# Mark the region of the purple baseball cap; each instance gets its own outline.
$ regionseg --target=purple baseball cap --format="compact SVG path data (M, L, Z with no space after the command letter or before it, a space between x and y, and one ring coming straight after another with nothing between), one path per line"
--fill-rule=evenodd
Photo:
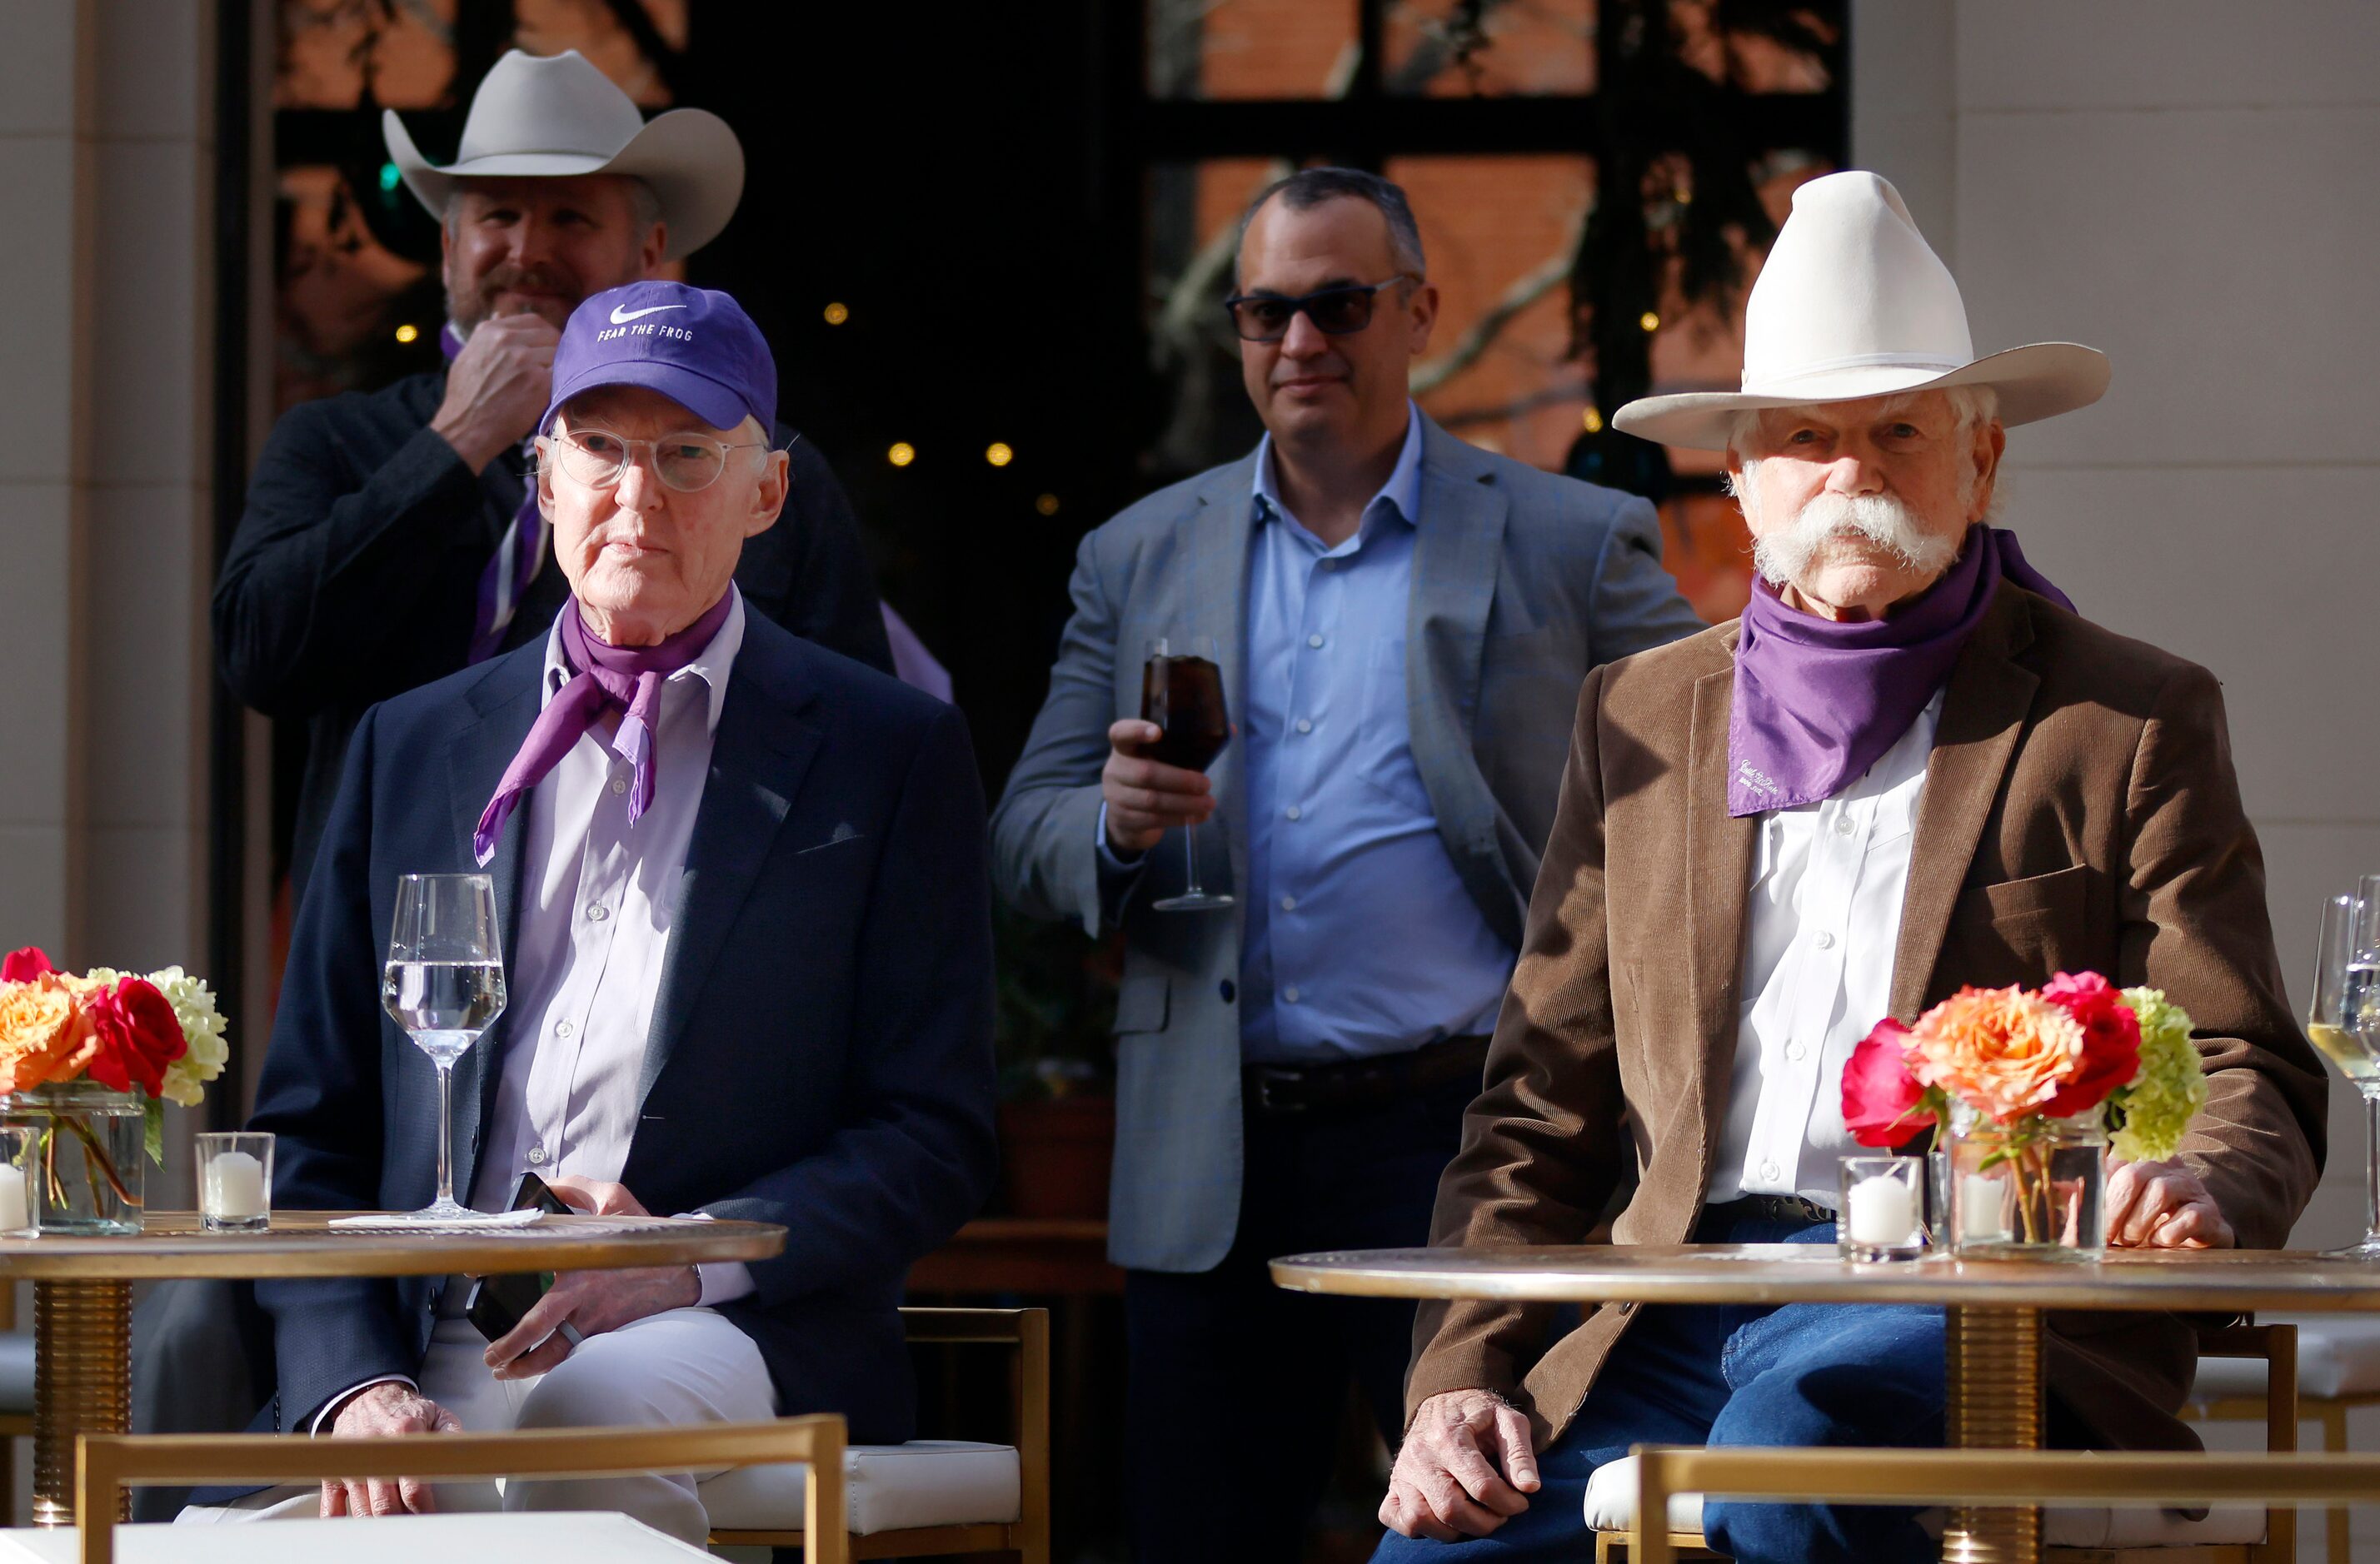
M555 414L566 401L589 390L610 385L643 386L667 396L715 429L733 430L748 415L758 418L764 432L773 430L777 378L771 353L760 332L731 295L669 281L642 281L592 295L573 309L554 354L551 402L537 428L548 433Z

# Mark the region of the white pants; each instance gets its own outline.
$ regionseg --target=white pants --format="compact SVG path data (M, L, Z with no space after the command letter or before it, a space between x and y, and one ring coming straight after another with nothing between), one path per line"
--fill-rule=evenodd
M751 1339L711 1309L686 1307L646 1317L614 1331L589 1337L552 1371L531 1380L498 1381L483 1361L487 1342L466 1319L440 1319L419 1378L421 1393L455 1414L468 1433L520 1429L766 1422L776 1416L774 1391L764 1362ZM435 1499L442 1511L613 1510L700 1548L710 1529L696 1486L720 1468L691 1473L625 1474L582 1480L492 1480L438 1484ZM224 1507L189 1507L178 1518L180 1524L311 1517L319 1512L319 1486L272 1488Z

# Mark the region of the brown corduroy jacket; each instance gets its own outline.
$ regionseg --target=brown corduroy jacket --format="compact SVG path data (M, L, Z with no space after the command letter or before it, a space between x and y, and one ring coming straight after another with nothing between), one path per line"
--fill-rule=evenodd
M2268 920L2262 855L2239 796L2217 682L2205 671L2006 585L1953 668L1928 764L1893 968L1890 1012L1904 1024L1961 986L2039 985L2062 969L2160 988L2193 1016L2211 1094L2182 1151L2247 1247L2279 1247L2313 1187L2322 1163L2325 1075L2288 1008ZM1459 1153L1440 1182L1432 1243L1473 1247L1581 1243L1629 1174L1637 1182L1612 1231L1616 1243L1684 1243L1703 1207L1737 1043L1742 949L1757 821L1728 817L1725 791L1736 626L1732 624L1597 669L1585 682L1555 825L1529 909L1525 940ZM1494 1388L1527 1411L1542 1448L1572 1420L1635 1310L1602 1304L1560 1340L1548 1340L1553 1306L1467 1301L1422 1306L1407 1406L1452 1388ZM2180 1316L2076 1313L2049 1315L2049 1386L2099 1439L2117 1448L2192 1448L2197 1441L2175 1417L2195 1372L2192 1331Z

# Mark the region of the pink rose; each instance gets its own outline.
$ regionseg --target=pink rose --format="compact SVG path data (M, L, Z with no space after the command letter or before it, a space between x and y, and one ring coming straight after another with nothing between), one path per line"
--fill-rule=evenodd
M1841 1113L1847 1130L1857 1144L1874 1147L1894 1148L1928 1127L1930 1116L1919 1109L1924 1089L1910 1073L1905 1054L1910 1029L1888 1018L1882 1021L1856 1047L1841 1076Z
M2050 1117L2067 1118L2098 1106L2111 1092L2131 1083L2138 1073L2141 1038L2138 1019L2117 989L2097 973L2069 974L2060 972L2041 990L2044 999L2065 1009L2083 1029L2083 1049L2069 1078L2038 1110Z
M0 981L14 982L30 982L53 972L55 968L43 952L37 947L26 947L12 952L0 962Z
M187 1041L170 1003L157 988L142 979L128 976L85 1002L100 1046L88 1065L88 1075L116 1091L131 1091L135 1083L152 1097L159 1094L165 1066L187 1052Z

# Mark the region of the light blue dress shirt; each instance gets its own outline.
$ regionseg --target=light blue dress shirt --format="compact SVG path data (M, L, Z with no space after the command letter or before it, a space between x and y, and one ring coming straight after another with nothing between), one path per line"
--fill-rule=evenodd
M1246 623L1245 709L1238 714L1247 782L1248 866L1241 989L1243 1053L1250 1061L1308 1064L1404 1052L1451 1035L1490 1031L1516 956L1490 929L1446 853L1411 746L1406 692L1407 609L1420 510L1421 421L1415 409L1397 464L1353 537L1330 549L1291 515L1275 491L1269 436L1257 454Z

